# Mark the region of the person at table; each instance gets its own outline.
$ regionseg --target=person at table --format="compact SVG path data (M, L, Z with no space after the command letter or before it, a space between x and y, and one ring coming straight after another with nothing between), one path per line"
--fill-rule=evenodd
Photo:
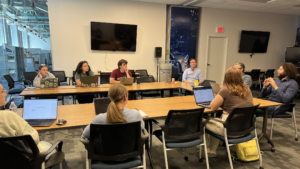
M132 77L132 75L127 66L128 63L127 60L121 59L118 63L118 68L112 71L110 78L110 82L111 84L120 83L120 79L123 77L128 78Z
M242 76L243 81L246 85L250 86L248 87L250 88L252 84L252 80L251 76L244 73L245 69L245 65L243 63L239 62L235 64L234 67L238 69L240 72Z
M270 95L268 99L269 100L274 102L283 103L292 103L294 96L297 94L298 90L298 83L296 82L298 71L294 65L290 63L281 63L278 70L277 71L278 75L278 79L275 80L272 78L265 79L261 93L262 97L266 97L266 96ZM271 117L274 110L275 110L275 114L285 114L285 112L289 109L289 105L283 105L278 108L279 109L274 109L278 106L270 107L268 109L268 117ZM263 116L264 114L265 113L261 110L259 108L256 112L257 117L258 116Z
M138 110L134 109L130 109L126 108L126 106L128 99L128 91L126 87L124 85L120 84L113 84L110 88L108 94L111 101L109 105L108 106L107 111L106 113L102 113L96 116L91 122L92 123L102 123L106 124L106 123L110 124L117 123L124 123L129 122L140 121L141 123L141 128L143 131L144 127L144 123L142 117L142 116ZM90 137L90 123L84 130L82 136L87 139L91 138Z
M39 87L40 87L40 83L41 79L51 78L55 78L55 77L52 73L48 72L48 68L45 64L41 64L38 69L39 69L39 73L38 74L35 78L33 82L34 86Z
M0 124L1 128L0 133L0 137L9 137L25 135L31 135L39 150L41 152L47 151L52 145L51 143L44 141L40 141L38 132L33 128L22 118L16 113L8 110L5 110L0 112ZM6 104L6 95L7 97L6 91L3 87L1 83L0 86L0 106L5 106ZM21 149L25 148L21 145L16 144L12 145L17 149L21 148ZM48 160L52 154L53 154L57 151L55 150L48 155L47 155L45 159ZM26 164L20 164L20 166L24 165Z
M196 66L197 64L195 59L193 58L191 58L190 61L190 65L191 67L187 69L186 68L183 74L182 81L182 82L189 83L194 83L195 80L198 80L198 84L201 85L203 81L203 77L202 72L200 69L196 68Z
M212 101L210 105L212 110L216 110L220 108L224 109L221 118L215 118L221 121L226 121L228 116L235 107L242 107L253 106L253 99L252 94L249 88L243 81L239 70L234 67L230 67L225 73L225 75L223 83L223 87ZM219 135L224 136L224 127L222 123L216 122L210 119L206 124L205 128ZM206 134L207 143L209 143L208 151L209 149L211 153L208 153L208 157L216 157L217 153L216 151L220 140L212 136L211 135L208 142L208 134Z
M91 70L90 66L89 66L87 61L82 61L78 63L75 73L75 78L76 84L77 86L81 86L81 77L86 76L94 76L94 74ZM79 104L88 103L92 103L93 101L94 96L92 95L77 95L76 98L78 100Z

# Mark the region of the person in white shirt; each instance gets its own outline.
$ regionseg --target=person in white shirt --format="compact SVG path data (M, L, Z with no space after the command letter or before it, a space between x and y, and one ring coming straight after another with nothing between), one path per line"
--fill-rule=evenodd
M39 87L40 87L40 83L41 79L54 78L56 77L52 74L53 73L48 72L48 68L47 65L43 64L42 63L39 67L39 72L37 76L35 78L33 82L34 86Z
M194 83L195 80L198 80L198 84L201 85L203 81L203 77L202 72L200 69L196 68L196 66L197 64L195 59L193 58L191 58L190 61L190 65L191 67L185 70L183 74L182 81L182 82L189 83Z

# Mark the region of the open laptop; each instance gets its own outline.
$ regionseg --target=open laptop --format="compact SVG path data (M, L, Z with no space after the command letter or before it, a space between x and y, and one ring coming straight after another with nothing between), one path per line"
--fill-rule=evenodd
M40 88L57 88L58 86L58 82L59 84L58 78L47 78L45 79L41 79L40 84Z
M80 77L80 79L81 83L86 84L93 84L91 83L97 84L98 82L98 76L84 76Z
M57 111L58 103L57 99L31 99L29 100L24 100L23 115L23 119L27 121L31 126L50 126L57 118Z
M121 79L120 77L120 83L124 85L132 85L134 80L134 78L133 77L127 78L122 77Z
M214 94L218 94L221 89L219 85L219 84L211 82L210 83Z
M200 106L207 108L210 108L210 104L213 99L214 99L214 95L211 87L202 87L200 88L195 88L193 89L195 100L197 105Z

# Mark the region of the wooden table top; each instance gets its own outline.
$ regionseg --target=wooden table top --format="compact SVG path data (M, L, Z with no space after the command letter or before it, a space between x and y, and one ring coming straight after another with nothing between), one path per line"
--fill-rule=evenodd
M106 74L111 74L113 72L101 72L101 73ZM94 72L94 75L98 75L99 76L101 74L97 72ZM135 75L140 75L140 73L135 73Z
M26 88L20 95L21 96L30 96L51 95L61 95L87 93L95 93L108 92L111 85L112 84L104 84L99 87L85 87L65 86L58 86L58 88L46 88L41 89L41 88L30 89ZM173 83L157 82L153 82L149 83L142 83L138 86L135 82L133 85L126 85L128 91L138 91L157 90L178 89L180 88L193 91L192 90L191 84L184 83L180 82Z
M199 108L202 106L197 106L194 99L194 96L181 96L179 97L174 97L162 98L139 100L129 100L126 107L130 109L136 109L143 110L148 116L150 118L166 117L170 109L171 110L175 110L190 109ZM85 126L89 124L95 117L95 113L94 104L92 103L90 104L64 105L58 106L58 115L57 119L63 119L68 120L66 124L62 126L56 125L56 121L49 127L33 127L37 130L42 130L62 128L68 127ZM282 104L261 99L253 98L254 105L260 104L259 108L263 108L271 106L277 106ZM18 113L22 118L22 113L23 109L18 109ZM207 113L211 113L212 111L206 108L205 111Z

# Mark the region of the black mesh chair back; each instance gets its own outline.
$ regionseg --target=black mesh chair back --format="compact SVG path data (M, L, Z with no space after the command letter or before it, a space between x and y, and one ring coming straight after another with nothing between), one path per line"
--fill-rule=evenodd
M227 130L227 135L228 137L233 136L241 136L245 135L249 133L255 129L255 118L256 120L255 112L259 105L254 105L256 106L244 107L234 108L227 118L226 123L225 121L225 126ZM248 120L251 119L253 120Z
M216 83L216 81L210 80L204 80L202 84L202 86L206 87L210 87L212 85L210 84L211 82Z
M34 164L36 163L36 159L38 156L39 152L38 148L36 144L30 135L22 135L24 136L4 137L0 137L0 145L1 149L0 154L1 167L0 168L18 168L27 169L40 168L41 166L41 162L38 168L38 164Z
M52 73L55 77L59 79L60 82L67 82L67 77L66 79L65 72L63 71L50 71L50 73Z
M181 81L181 73L179 73L179 69L172 69L172 78L173 78L177 81Z
M95 114L98 115L98 114L107 112L107 108L111 101L109 98L94 98Z
M139 73L140 78L141 77L148 76L147 70L145 69L139 69L141 70L137 70L134 72Z
M10 75L4 75L4 77L8 83L9 90L10 89L14 88L14 81Z
M275 69L268 69L266 72L266 78L273 77L274 77L274 73Z
M141 77L140 78L140 83L144 83L155 82L155 80L153 76L149 76L147 77L143 76Z
M103 161L111 161L122 160L134 157L143 154L143 144L141 138L141 126L140 121L136 122L125 123L107 124L91 124L90 133L90 146L85 148L88 150L88 158L91 159Z
M179 110L170 110L167 117L165 121L165 125L161 127L165 133L165 139L180 140L192 139L198 137L202 135L204 131L203 132L204 123L202 123L202 119L204 110L206 108L197 108L199 109Z
M30 85L31 84L27 84L29 83L25 81L29 81L32 85L35 78L37 75L37 73L35 72L23 72L23 75L25 79L24 84L26 85Z
M251 76L252 80L258 80L260 76L260 69L252 69L250 76Z
M135 71L133 70L129 70L131 73L133 78L134 77L137 75L135 75Z
M99 83L104 84L110 84L110 78L111 74L103 73L102 74L101 72L100 77L101 82Z

